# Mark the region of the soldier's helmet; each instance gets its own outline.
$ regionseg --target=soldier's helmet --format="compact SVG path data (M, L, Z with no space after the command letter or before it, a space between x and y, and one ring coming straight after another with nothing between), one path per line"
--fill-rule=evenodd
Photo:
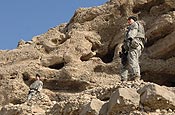
M37 75L35 76L40 78L41 76L39 74L35 74Z
M128 17L128 20L133 19L135 21L137 21L137 17L133 16Z

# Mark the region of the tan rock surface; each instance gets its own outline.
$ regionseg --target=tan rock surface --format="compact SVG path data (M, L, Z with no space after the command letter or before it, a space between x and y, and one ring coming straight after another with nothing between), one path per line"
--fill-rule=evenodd
M143 87L150 84L149 82L153 82L161 85L172 87L165 90L173 95L174 95L175 91L175 41L174 37L175 33L175 0L110 0L101 6L77 9L75 13L68 23L62 24L48 30L48 32L42 34L34 37L29 41L20 40L17 47L15 50L0 50L0 109L0 115L11 115L30 114L34 111L39 114L39 110L44 115L57 115L61 114L66 115L76 115L80 113L80 108L87 107L83 110L95 110L92 114L107 114L108 101L110 100L112 93L120 88L130 88L137 91ZM129 82L124 84L120 82L120 78L119 74L121 64L118 55L119 50L124 37L125 28L127 24L126 18L131 15L134 15L145 22L145 28L148 41L145 45L145 48L140 59L141 71L142 79L146 82ZM44 84L44 88L42 92L45 97L43 100L35 100L39 103L31 104L39 109L33 109L28 105L25 102L28 93L29 87L37 73L41 75ZM161 105L160 110L155 110L154 104L150 107L146 107L143 103L139 103L139 107L134 106L136 109L129 111L128 115L143 115L148 113L153 114L174 114L174 108L164 107ZM88 104L98 105L95 101L91 100L96 100L101 101L97 108L93 108L93 106L88 106ZM103 111L100 109L102 104ZM166 110L161 109L162 108L166 108ZM84 112L88 114L87 111Z

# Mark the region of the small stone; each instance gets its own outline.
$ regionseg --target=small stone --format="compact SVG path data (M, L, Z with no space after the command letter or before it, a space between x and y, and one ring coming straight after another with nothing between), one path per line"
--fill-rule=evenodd
M173 110L172 109L168 109L168 112L173 112Z
M163 114L167 113L167 110L163 109L162 111L161 109L161 113L163 113Z
M160 112L160 109L156 109L156 112Z

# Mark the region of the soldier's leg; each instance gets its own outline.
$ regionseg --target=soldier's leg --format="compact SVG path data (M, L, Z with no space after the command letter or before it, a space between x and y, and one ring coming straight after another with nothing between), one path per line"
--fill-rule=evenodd
M30 101L35 94L37 92L33 90L30 90L28 96L27 100Z
M31 100L32 96L31 92L30 94L29 92L27 100L29 100L27 101Z
M30 101L32 97L32 90L29 90L27 100Z
M133 49L129 51L128 55L128 59L129 71L131 76L130 77L131 80L134 80L136 77L136 79L140 79L140 69L139 62L139 58L141 54L141 46L140 45L135 49Z
M38 99L42 99L43 97L41 93L42 92L37 91L37 97Z
M127 81L128 79L128 66L126 65L122 65L121 70L121 80L123 81Z

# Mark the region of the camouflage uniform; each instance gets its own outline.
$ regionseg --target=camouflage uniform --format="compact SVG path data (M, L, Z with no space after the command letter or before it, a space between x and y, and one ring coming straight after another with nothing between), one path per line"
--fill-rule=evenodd
M124 40L123 46L124 48L127 52L127 60L126 64L123 64L122 67L121 76L123 80L128 80L128 73L130 76L130 80L137 78L135 77L139 78L140 77L140 73L139 58L144 47L143 40L145 37L145 32L143 27L140 23L135 21L135 22L132 23L127 29L126 34L126 38Z
M34 96L38 93L40 96L40 91L41 91L43 86L43 82L40 80L36 80L35 82L30 85L30 90L28 95L28 99L29 101L32 97L33 96Z

